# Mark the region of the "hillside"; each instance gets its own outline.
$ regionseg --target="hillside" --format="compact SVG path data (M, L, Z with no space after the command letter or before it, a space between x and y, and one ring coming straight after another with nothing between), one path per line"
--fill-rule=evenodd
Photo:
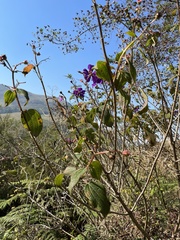
M25 107L24 105L26 102L26 100L24 96L23 95L19 95L19 98L23 108L25 109L29 109L32 108L37 110L41 113L48 113L47 108L45 100L45 97L42 95L34 94L30 92L28 92L29 98L30 99L27 105ZM19 109L16 101L15 101L8 106L6 107L4 103L4 93L9 89L2 84L0 84L0 114L7 113L14 113L19 112Z

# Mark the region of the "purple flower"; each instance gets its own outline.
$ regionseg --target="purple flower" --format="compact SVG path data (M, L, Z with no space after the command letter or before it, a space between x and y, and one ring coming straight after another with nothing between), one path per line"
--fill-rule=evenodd
M134 113L137 113L139 111L140 107L138 106L136 106L133 110Z
M59 102L61 102L65 99L64 98L63 96L59 96Z
M88 69L83 69L83 75L86 81L88 82L92 79L93 82L92 86L97 86L95 85L99 84L103 82L103 80L97 77L96 72L93 68L94 66L90 64L88 65Z
M76 90L75 88L73 92L74 96L82 98L84 98L85 90L84 90L81 88L76 88Z

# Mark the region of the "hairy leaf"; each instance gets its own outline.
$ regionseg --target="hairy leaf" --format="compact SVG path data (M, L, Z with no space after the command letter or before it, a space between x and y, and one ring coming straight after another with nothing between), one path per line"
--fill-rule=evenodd
M145 60L146 62L146 66L149 62L149 59L148 58L144 52L140 47L139 50L140 51L142 56Z
M88 199L93 208L94 208L100 211L105 218L110 211L110 203L107 197L106 190L104 186L98 180L96 181L92 181L85 186L84 191L85 195Z
M151 37L149 37L145 45L147 47L154 45L153 44L153 38Z
M132 77L131 76L128 72L121 70L121 72L120 70L116 80L115 81L115 86L116 90L119 90L120 91L124 86L127 82L131 84Z
M136 36L134 32L130 31L126 32L126 34L132 37L135 37Z
M28 101L29 101L29 97L28 92L22 89L17 89L17 92L20 94L24 95L24 96L26 99L26 104L25 102L24 106L27 105Z
M80 178L82 178L82 177L85 173L87 170L86 168L81 168L77 170L75 170L75 171L71 173L71 178L68 188L69 192L71 193L74 186L79 182Z
M120 53L117 53L115 57L115 61L117 61L118 63L120 56L121 58L121 56L123 52L118 52Z
M114 122L114 118L110 112L111 111L107 108L108 109L105 109L103 120L103 122L106 126L111 127L113 126Z
M122 89L119 90L121 96L124 98L126 103L129 104L131 100L131 96L124 90Z
M95 64L97 65L94 67L96 69L96 73L99 78L104 80L110 82L110 81L112 77L111 73L110 73L106 62L104 61L99 61Z
M91 110L87 112L85 119L86 122L91 123L95 120L94 119L96 113L96 109L94 108L91 109Z
M40 114L37 110L31 109L27 110L26 110L21 113L21 121L24 127L25 128L29 131L30 131L33 136L37 137L40 133L42 130L43 125L43 121Z
M98 126L99 128L98 123L94 122L93 122L90 124L97 130L98 130Z
M92 177L96 179L100 180L100 179L102 172L102 166L100 162L96 160L94 160L90 165L90 172Z
M142 98L144 99L144 104L140 110L139 109L138 114L142 114L148 111L148 98L144 91L140 88Z
M82 139L81 137L78 141L78 142L75 148L74 147L74 152L79 153L82 151L82 145L84 141L83 137Z
M16 96L16 91L7 90L4 94L4 98L5 106L8 106L9 105L15 100Z
M120 64L122 60L122 59L125 55L128 50L133 46L137 39L135 39L129 43L125 48L124 50L117 54L115 60L119 62Z
M130 60L129 62L129 68L130 74L134 82L136 81L136 74L137 76L136 70L134 66Z
M75 169L77 168L70 166L68 167L64 170L64 174L69 175L70 175L77 170Z
M54 180L54 184L58 187L60 187L62 183L64 176L64 174L60 173L62 174L58 174L55 178Z

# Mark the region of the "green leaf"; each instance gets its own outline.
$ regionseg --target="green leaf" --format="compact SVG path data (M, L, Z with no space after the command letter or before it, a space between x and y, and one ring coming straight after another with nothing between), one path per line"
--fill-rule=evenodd
M128 104L130 103L131 97L127 92L122 89L119 90L119 91L121 95L121 96L125 98L125 103Z
M139 48L140 51L142 56L145 60L146 61L146 65L149 63L149 59L148 58L141 48Z
M27 105L28 101L29 101L29 97L28 92L22 89L17 89L17 93L24 95L24 96L26 99L27 100L25 104L24 105L24 106Z
M92 122L91 124L97 131L99 127L98 123L94 122Z
M129 63L129 68L130 74L134 82L136 81L136 74L137 76L136 70L134 66L131 61L127 62Z
M100 180L100 179L102 172L102 166L100 162L96 160L94 160L90 165L90 173L92 177L98 180Z
M121 90L127 82L131 84L132 77L131 76L128 72L121 70L121 72L120 70L116 80L115 81L115 86L116 90Z
M117 53L115 59L115 61L119 61L120 58L123 52L124 51Z
M21 121L24 127L25 128L29 131L30 131L33 136L37 137L40 133L42 130L43 125L43 121L40 114L37 110L31 109L27 110L26 110L21 113Z
M55 178L54 180L54 184L58 187L60 187L62 183L64 176L64 174L60 173L62 174L58 174Z
M171 115L171 113L166 113L165 116L166 119L170 119Z
M86 137L88 141L94 141L95 139L95 130L92 128L86 128L85 133L85 137Z
M151 36L150 39L149 37L145 45L147 47L148 47L152 45L153 45L153 41Z
M117 63L121 63L122 59L125 55L128 50L133 46L137 39L138 38L135 39L128 44L125 49L116 55L115 60L119 62Z
M99 61L95 64L97 65L93 68L97 71L96 72L97 77L103 80L110 82L112 78L112 73L109 72L108 66L106 62L104 61Z
M81 137L78 141L78 142L75 148L74 149L75 154L76 152L80 153L82 150L82 145L84 141L83 137L82 139Z
M148 110L148 98L144 91L140 88L142 98L144 99L144 103L141 109L139 109L138 114L140 114L140 115L147 112Z
M7 90L4 94L4 98L5 106L7 106L13 102L15 100L16 96L16 91Z
M130 120L131 119L133 118L133 110L131 108L127 107L126 113Z
M71 166L67 167L64 171L64 174L69 175L71 175L75 170L76 172L76 168Z
M114 123L114 118L110 112L110 111L107 107L104 112L103 121L104 124L109 127L112 127Z
M97 109L93 108L91 110L87 112L85 119L85 122L90 123L92 123L94 121L95 113L96 115L96 110Z
M88 168L81 168L77 170L75 170L75 171L71 173L71 179L69 184L68 189L71 195L71 193L73 188L79 181L81 177L82 179L82 176L86 173L87 169Z
M177 13L177 9L175 8L176 9L172 10L170 14L173 16L175 16Z
M136 36L134 32L130 31L126 32L126 34L132 37L135 37Z
M176 90L175 84L173 83L170 89L170 93L172 96L175 92L175 88Z
M92 206L94 208L100 211L104 217L106 217L110 211L110 203L107 197L106 190L104 186L98 180L96 181L92 181L85 186L84 191L86 197L88 198L89 202Z

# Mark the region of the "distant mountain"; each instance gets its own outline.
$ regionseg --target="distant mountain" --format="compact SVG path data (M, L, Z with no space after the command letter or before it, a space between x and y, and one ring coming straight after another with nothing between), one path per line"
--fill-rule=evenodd
M19 97L21 104L23 108L24 109L28 109L32 108L37 110L41 113L48 113L48 110L46 105L45 98L43 95L34 94L30 92L28 92L29 97L29 101L27 105L25 107L24 104L26 103L26 99L23 95L19 95ZM9 105L10 106L5 107L4 100L4 93L9 89L2 84L0 84L0 114L5 113L11 113L20 112L17 103L15 99L14 102Z

